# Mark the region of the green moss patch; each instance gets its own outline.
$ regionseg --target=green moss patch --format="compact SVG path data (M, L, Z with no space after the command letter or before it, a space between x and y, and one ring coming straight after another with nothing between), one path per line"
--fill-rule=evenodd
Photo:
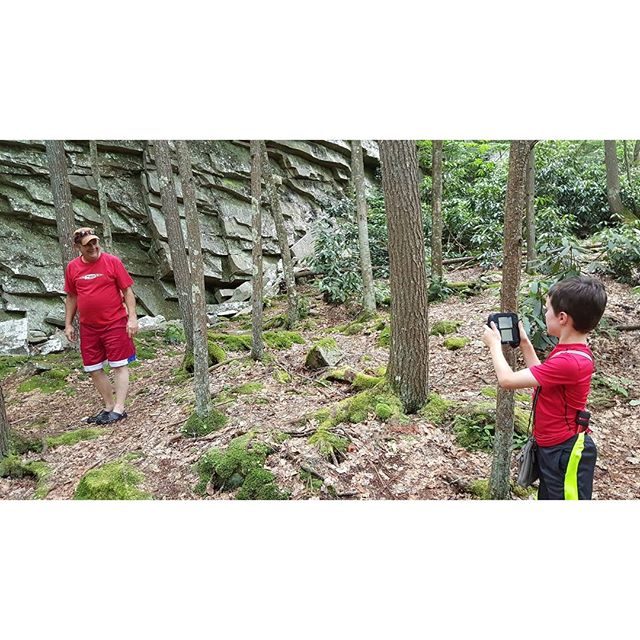
M365 330L366 326L365 322L360 322L356 321L348 324L341 329L340 333L347 336L359 335Z
M64 445L68 446L76 444L81 441L95 439L104 433L107 430L99 428L82 428L61 434L57 436L49 437L46 439L47 445L51 448Z
M248 473L236 496L237 500L284 500L288 499L288 495L280 490L277 485L274 474L263 468L255 468Z
M309 444L316 446L322 456L330 460L334 459L337 461L343 460L349 444L348 440L337 435L328 428L319 427L316 431L308 440Z
M464 337L459 337L450 337L445 339L443 344L446 349L453 350L458 350L464 347L469 341L469 339Z
M212 340L208 340L207 344L208 350L208 366L210 367L225 361L227 358L226 352L217 344ZM185 353L182 365L182 369L188 373L192 374L194 371L194 354L190 352Z
M23 434L11 429L9 441L9 450L13 453L19 455L23 455L29 452L33 452L38 453L42 451L43 447L43 442L42 438L27 434Z
M390 326L386 326L381 332L379 336L377 341L377 345L381 347L389 347L391 339L391 330Z
M246 333L240 334L229 334L214 332L208 332L208 336L209 340L223 345L227 349L234 352L241 351L250 351L252 344L252 339L251 335Z
M15 356L5 355L0 357L0 380L10 375L21 368L26 363L29 361L29 356Z
M384 381L383 377L379 377L373 376L358 372L352 382L353 388L358 390L369 389L375 387Z
M266 345L272 348L281 350L284 349L288 349L294 344L304 344L304 340L298 332L281 330L279 331L265 331L263 334L263 338Z
M157 341L153 335L144 333L143 334L139 334L134 337L134 342L136 350L136 357L141 360L150 360L157 357L158 346Z
M425 417L429 422L437 426L442 426L448 421L453 419L455 412L456 403L446 399L435 393L430 393L427 399L427 403L422 408L419 412L420 415Z
M33 478L37 481L34 498L39 499L44 499L50 490L48 483L51 473L50 468L46 462L39 460L24 463L18 455L11 455L0 460L0 477L19 478L29 477Z
M250 432L232 440L226 448L214 448L205 453L196 464L196 471L200 479L195 489L196 493L204 494L208 483L211 482L214 488L222 490L233 490L242 486L249 475L251 471L262 468L267 457L271 451L270 447L264 443L257 440L254 432Z
M287 372L280 369L276 369L273 374L274 379L281 384L289 384L292 380L292 376Z
M275 329L286 327L288 323L288 320L286 314L280 314L270 318L264 322L263 328L266 330L270 330Z
M228 419L226 415L215 408L211 408L205 418L200 417L196 411L192 413L182 427L181 431L184 435L192 437L201 437L221 428L227 423Z
M232 389L230 393L234 395L249 395L257 393L264 389L264 384L260 382L249 382Z
M434 323L430 331L430 335L446 335L450 334L455 333L462 324L462 321L452 321L442 320Z
M36 389L40 390L44 394L49 394L67 388L66 380L72 371L67 368L58 368L49 370L33 376L19 385L18 390L21 392L29 392Z
M123 460L118 460L88 471L81 479L74 493L74 500L142 500L151 499L151 495L140 490L139 485L144 481L144 475L132 465Z

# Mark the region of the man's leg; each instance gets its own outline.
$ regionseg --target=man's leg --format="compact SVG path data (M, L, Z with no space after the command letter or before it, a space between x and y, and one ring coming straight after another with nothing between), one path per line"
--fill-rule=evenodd
M116 413L123 414L124 412L124 408L129 386L129 370L127 364L113 369L114 376L115 398L115 404L111 410Z
M93 384L103 400L106 411L114 411L114 390L104 370L101 368L90 372Z

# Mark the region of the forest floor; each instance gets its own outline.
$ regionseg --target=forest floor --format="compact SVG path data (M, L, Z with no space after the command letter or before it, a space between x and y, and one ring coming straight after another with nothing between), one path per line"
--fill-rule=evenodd
M388 308L383 308L377 321L368 323L361 333L348 336L336 329L355 320L344 306L328 305L310 284L304 290L312 306L299 331L305 342L283 350L265 349L270 355L266 362L253 363L246 352L228 352L229 360L211 371L210 392L229 421L220 429L198 439L180 434L180 429L193 407L193 386L178 375L185 347L167 344L161 335L148 333L141 337L146 348L132 374L126 419L105 429L96 437L66 445L56 438L88 426L81 419L101 409L89 377L81 371L76 354L64 388L45 394L41 389L25 390L25 384L34 374L32 361L8 372L2 381L10 424L18 437L51 443L42 451L22 452L22 461L42 461L39 482L32 477L0 478L0 499L71 499L83 474L106 463L126 458L142 475L141 489L156 499L233 499L235 492L215 490L210 484L204 494L194 491L199 479L193 465L212 447L224 447L235 438L252 430L273 448L264 465L291 499L470 499L477 496L477 482L490 476L491 452L462 448L450 424L437 426L420 413L401 420L382 421L371 414L359 423L339 425L339 432L350 440L343 459L326 460L308 438L318 423L308 416L356 393L349 383L322 381L324 372L305 369L305 358L313 343L323 337L334 337L343 353L339 367L372 374L388 362L389 349L378 345L380 318L388 320ZM640 333L631 331L612 334L600 331L590 339L598 374L610 380L599 408L591 408L594 435L599 451L594 484L594 499L636 499L640 497L640 406L632 400L640 398ZM430 336L429 374L431 391L451 400L467 403L495 401L487 397L496 383L488 351L480 339L487 314L499 309L499 289L494 286L468 298L454 297L429 305L430 326L441 319L461 322L456 334L470 339L462 349L451 351L443 346L444 336ZM609 300L605 316L613 324L640 324L640 305L629 287L605 279ZM499 282L499 273L473 268L446 274L450 281L473 280L482 274ZM247 331L247 315L215 329L228 332ZM283 312L284 299L264 311L267 319ZM532 493L520 492L513 498L532 499ZM290 382L282 381L282 371L291 374Z

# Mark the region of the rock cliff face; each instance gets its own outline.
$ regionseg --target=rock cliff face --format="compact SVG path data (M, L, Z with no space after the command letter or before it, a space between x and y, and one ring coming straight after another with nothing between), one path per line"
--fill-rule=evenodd
M63 317L63 271L57 237L44 141L0 141L0 323L24 319L31 335L50 334ZM161 211L158 178L155 167L153 143L144 141L98 141L99 159L113 232L113 252L120 257L134 278L140 313L176 318L178 309L164 218ZM231 296L235 288L251 278L250 158L248 141L192 141L190 146L197 191L208 301L215 304ZM349 196L350 152L348 141L316 141L266 141L275 173L281 180L279 191L293 253L300 260L312 245L309 234L311 223L321 210ZM88 141L64 141L77 226L91 226L101 233L98 197L91 169ZM266 272L274 276L280 256L273 221L267 206L263 215L263 238ZM378 163L377 144L365 142L365 165L370 186ZM176 178L176 187L181 205L180 181Z

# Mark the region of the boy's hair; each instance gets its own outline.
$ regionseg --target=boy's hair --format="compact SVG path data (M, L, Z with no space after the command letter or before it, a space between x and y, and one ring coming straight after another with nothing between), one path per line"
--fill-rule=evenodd
M561 281L552 286L549 291L549 301L556 315L563 311L572 318L574 327L579 333L588 333L596 327L604 312L607 301L607 296L603 283L597 279L587 276L574 276Z

